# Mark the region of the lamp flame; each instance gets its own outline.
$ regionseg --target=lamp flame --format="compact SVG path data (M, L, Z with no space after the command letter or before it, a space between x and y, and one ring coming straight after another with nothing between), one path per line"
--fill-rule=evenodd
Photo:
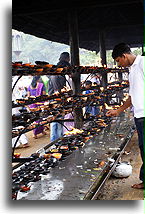
M65 132L65 135L74 135L78 134L83 133L83 130L77 129L73 127L70 127L73 129L71 131Z

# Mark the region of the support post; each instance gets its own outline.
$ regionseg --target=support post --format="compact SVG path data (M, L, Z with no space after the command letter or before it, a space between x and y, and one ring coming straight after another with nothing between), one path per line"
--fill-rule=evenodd
M118 104L121 105L121 102L123 98L123 91L122 90L118 92ZM118 72L118 78L121 83L123 79L123 73L122 72Z
M106 52L105 41L104 30L100 30L99 35L99 46L100 52L101 62L102 66L106 65L107 67ZM102 76L102 85L105 89L107 86L107 73L104 73Z
M106 65L107 67L106 53L105 38L104 30L100 30L99 35L99 42L100 54L102 66Z
M75 10L70 10L68 15L69 29L69 41L70 45L71 61L71 65L75 66L79 66L80 65L79 54L79 44L78 27L78 22L77 11ZM72 84L74 97L76 94L76 96L80 94L81 80L80 74L77 70L74 69L72 76ZM83 125L83 112L81 107L76 107L74 110L74 124L75 128L81 129Z
M144 50L144 45L142 45L142 54L144 54L145 48Z

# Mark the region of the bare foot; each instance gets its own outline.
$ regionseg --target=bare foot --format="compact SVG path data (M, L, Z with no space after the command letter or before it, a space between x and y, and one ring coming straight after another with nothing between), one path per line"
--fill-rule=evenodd
M37 135L34 135L33 138L36 139L37 139Z
M49 130L49 126L46 125L45 128L45 130Z
M144 189L144 185L143 182L141 183L132 185L132 188L137 189Z
M47 134L44 130L42 133L43 135L47 135Z

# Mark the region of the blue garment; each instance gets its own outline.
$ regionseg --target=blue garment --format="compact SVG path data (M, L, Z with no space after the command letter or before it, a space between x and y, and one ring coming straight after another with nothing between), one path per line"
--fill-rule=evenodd
M145 142L144 135L144 124L145 118L135 118L135 122L137 130L138 135L138 139L140 151L143 164L142 165L140 171L140 180L144 181L144 159L145 161L144 152L144 140Z
M85 109L86 113L89 113L93 115L98 115L100 111L98 107L94 106L86 106ZM92 93L92 90L87 90L86 89L85 94L89 94Z
M63 136L63 127L60 123L56 122L52 122L51 124L50 122L50 142L51 142L58 139L59 138Z
M87 106L85 107L86 113L89 113L93 115L98 115L100 111L99 108L98 108L95 106Z
M92 93L92 90L87 90L86 89L85 94L89 94Z
M49 77L48 86L48 94L51 95L55 92L58 91L60 92L62 88L66 85L66 78L64 76L58 75L50 75L52 76L47 76ZM53 121L50 125L50 140L51 142L63 136L63 127L60 123L54 122ZM57 67L65 67L70 66L70 63L61 59L57 64Z

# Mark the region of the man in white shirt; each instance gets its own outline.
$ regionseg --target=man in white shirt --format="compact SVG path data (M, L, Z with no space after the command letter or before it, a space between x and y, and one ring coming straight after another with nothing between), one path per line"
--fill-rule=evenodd
M144 85L145 75L143 63L144 57L142 56L136 56L132 53L130 48L129 45L128 45L124 43L120 43L114 47L112 54L113 59L118 63L118 66L127 67L129 67L129 72L130 70L129 77L129 84L130 88L129 89L129 97L123 105L121 106L116 110L110 110L105 114L108 116L117 116L126 109L132 105L133 105L134 109L134 112L135 122L138 134L139 146L143 163L140 170L140 177L141 183L132 185L132 188L140 189L144 189L144 159L145 161L144 152L144 124L145 118L144 103L145 99L144 92Z

